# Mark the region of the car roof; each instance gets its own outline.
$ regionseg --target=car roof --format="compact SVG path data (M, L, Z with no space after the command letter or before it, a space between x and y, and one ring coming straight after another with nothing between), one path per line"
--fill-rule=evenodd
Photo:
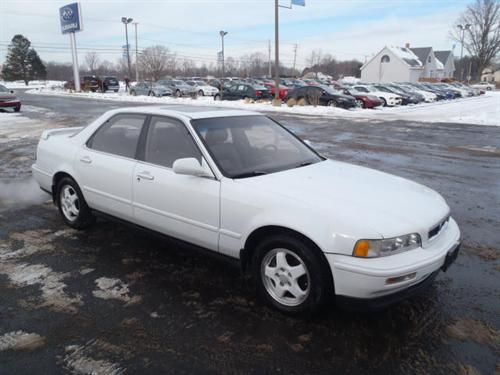
M177 106L153 106L127 107L114 110L112 111L116 114L121 113L131 113L129 112L137 113L168 116L175 117L184 117L190 119L197 119L221 117L248 116L257 115L261 115L260 113L251 111L241 110L229 110L221 108L217 108L192 106L183 106L179 105Z

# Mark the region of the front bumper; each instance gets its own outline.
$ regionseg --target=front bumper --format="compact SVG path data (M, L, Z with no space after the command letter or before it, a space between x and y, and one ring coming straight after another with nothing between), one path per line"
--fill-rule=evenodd
M17 100L15 101L8 101L0 102L0 108L20 108L21 106L21 102Z
M421 283L444 266L446 259L451 259L449 255L459 247L460 232L458 226L451 217L449 223L439 235L423 247L393 255L384 257L367 259L337 254L325 254L333 274L336 296L341 299L346 297L368 301L402 292ZM388 279L400 277L407 275L414 275L410 278L394 283L388 283Z

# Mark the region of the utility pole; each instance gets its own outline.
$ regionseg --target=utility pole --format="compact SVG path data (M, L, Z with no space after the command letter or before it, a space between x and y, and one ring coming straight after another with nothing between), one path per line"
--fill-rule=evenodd
M293 72L295 76L296 63L296 59L297 55L298 44L295 44L294 47L294 51L293 68Z
M135 32L135 74L136 82L139 82L139 78L138 67L139 63L138 52L138 40L137 27L138 23L136 22L134 22Z
M271 77L272 77L271 59L271 43L269 38L268 41L268 76Z
M464 25L460 24L456 26L461 30L461 45L460 64L461 70L459 79L462 80L463 80L464 69L463 64L463 43L465 30L468 30L471 26L471 24L468 24Z
M130 49L128 37L128 24L132 22L133 20L132 18L122 17L121 21L123 22L125 26L126 42L127 59L128 67L128 76L130 79L131 73L130 52L129 49Z
M280 81L279 62L279 1L275 0L275 98L273 102L273 106L281 106L281 101L279 97L279 85Z
M224 85L223 80L225 73L225 64L224 59L225 61L224 50L224 37L229 33L226 31L221 30L219 33L220 37L221 35L222 48L222 52L221 50L222 56L222 69L221 74L222 72L221 83L220 96L221 100L222 100Z

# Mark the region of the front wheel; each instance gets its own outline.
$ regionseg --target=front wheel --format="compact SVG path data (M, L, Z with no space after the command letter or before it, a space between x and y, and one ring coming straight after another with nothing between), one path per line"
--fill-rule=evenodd
M215 102L216 101L220 101L221 100L221 96L218 94L217 93L214 97Z
M199 90L198 92L198 96L204 96L204 94L203 90Z
M174 97L175 96L177 98L181 97L181 93L180 90L176 90L175 93Z
M383 103L382 105L385 107L387 107L387 101L383 98L381 96L380 100L381 99Z
M257 246L253 262L253 270L259 296L269 305L285 313L292 315L300 315L314 313L322 306L333 287L331 280L321 257L316 255L315 250L311 248L312 244L297 237L289 235L277 235L265 239Z
M332 100L328 102L328 106L333 107L338 107L337 101L336 103L334 100Z
M155 91L150 91L149 96L151 97L155 97L156 96L154 92Z
M57 204L61 215L65 223L69 226L76 229L84 229L89 227L95 222L95 218L87 204L80 189L75 181L72 178L66 177L59 182L57 189Z

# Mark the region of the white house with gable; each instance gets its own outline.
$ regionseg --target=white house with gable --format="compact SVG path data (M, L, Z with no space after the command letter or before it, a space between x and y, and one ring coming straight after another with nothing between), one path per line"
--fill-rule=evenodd
M408 44L404 47L386 46L378 53L361 67L361 80L364 82L417 82L422 78L445 78L452 77L454 72L453 57L451 51L440 51L436 55L431 47L417 48L410 48ZM437 56L447 61L441 61Z

